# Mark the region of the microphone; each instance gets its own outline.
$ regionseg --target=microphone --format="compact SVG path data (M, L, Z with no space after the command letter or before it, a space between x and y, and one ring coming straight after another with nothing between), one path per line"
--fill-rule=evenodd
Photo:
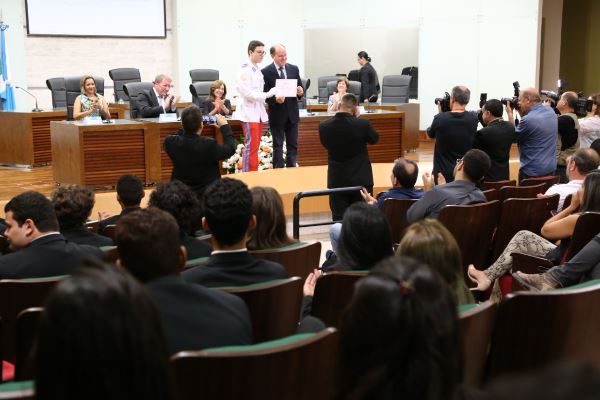
M43 110L38 107L38 100L36 96L31 93L27 90L19 86L15 86L15 88L23 90L25 92L31 96L35 99L35 108L31 111L34 112L42 112Z

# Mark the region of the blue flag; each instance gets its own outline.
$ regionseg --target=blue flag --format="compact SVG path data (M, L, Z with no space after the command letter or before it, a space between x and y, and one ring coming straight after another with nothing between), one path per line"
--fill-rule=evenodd
M0 22L0 99L2 102L2 110L15 111L15 106L14 91L9 80L9 76L5 36L5 32L10 26Z

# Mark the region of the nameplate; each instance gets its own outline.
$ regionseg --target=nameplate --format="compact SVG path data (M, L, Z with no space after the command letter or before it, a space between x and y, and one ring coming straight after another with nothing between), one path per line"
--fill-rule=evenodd
M159 122L177 122L178 118L177 114L175 113L164 113L159 115Z
M359 108L359 113L361 114L365 114L366 112L365 108L366 107L362 106L357 107Z
M308 116L308 110L304 109L299 109L299 115L300 117L304 117Z
M82 120L83 124L88 125L100 125L102 124L102 120L100 116L89 116L87 117L86 117Z

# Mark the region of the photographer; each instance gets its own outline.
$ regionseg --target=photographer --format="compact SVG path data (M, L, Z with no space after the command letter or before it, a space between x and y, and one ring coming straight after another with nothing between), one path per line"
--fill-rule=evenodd
M581 119L579 122L580 148L588 148L594 140L600 138L600 93L596 93L587 98L592 101L592 108L590 112L588 112L586 117Z
M557 165L555 174L560 177L559 183L567 183L568 179L566 173L567 158L573 155L579 147L579 125L578 118L575 112L578 99L578 95L573 92L564 92L561 96L556 106L556 110L561 114L558 117L558 134L556 150L557 158Z
M476 134L478 122L477 114L472 112L465 112L465 108L469 101L470 97L470 90L464 86L455 86L452 90L449 100L449 105L450 111L442 112L442 101L436 101L439 113L435 116L431 125L427 130L428 137L436 139L434 153L433 170L432 174L437 185L438 175L440 172L448 183L454 181L453 171L456 164L456 160L461 159L467 151L471 149L475 134Z
M543 105L538 90L534 88L529 88L520 92L518 100L517 109L522 118L519 124L515 127L516 139L518 145L520 158L519 181L527 178L553 175L556 169L556 148L558 127L557 116L551 108ZM514 125L515 121L513 108L508 102L505 107L509 122Z

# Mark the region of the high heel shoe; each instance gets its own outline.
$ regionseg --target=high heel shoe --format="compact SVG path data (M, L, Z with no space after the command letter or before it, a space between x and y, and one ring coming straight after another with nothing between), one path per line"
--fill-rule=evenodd
M486 291L492 284L491 280L488 279L484 272L476 269L472 263L468 268L467 274L472 282L477 284L476 290L482 291Z

